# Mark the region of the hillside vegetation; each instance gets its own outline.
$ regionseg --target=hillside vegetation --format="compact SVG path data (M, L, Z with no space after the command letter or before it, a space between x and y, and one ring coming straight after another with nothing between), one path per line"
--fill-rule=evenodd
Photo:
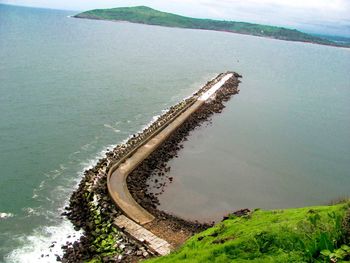
M308 207L304 208L267 211L259 210L239 216L231 215L228 219L205 231L196 235L189 240L177 251L165 257L156 258L146 262L151 263L186 262L196 263L211 262L296 262L350 262L349 236L350 232L350 201L345 203L329 206Z
M75 15L76 18L82 18L108 20L123 21L153 25L172 27L198 29L232 32L273 38L292 41L308 42L327 45L342 45L335 42L301 32L297 30L280 27L241 22L215 20L209 19L204 19L192 18L169 13L163 12L144 6L138 6L136 7L127 7L107 9L99 9L88 11Z

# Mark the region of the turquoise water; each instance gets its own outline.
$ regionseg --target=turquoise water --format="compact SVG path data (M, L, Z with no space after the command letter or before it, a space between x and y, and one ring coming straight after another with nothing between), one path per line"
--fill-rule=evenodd
M226 70L235 70L244 76L240 94L230 101L227 110L213 119L214 125L195 131L177 160L173 161L174 182L162 197L162 207L185 217L191 216L201 219L216 217L226 211L247 206L265 208L320 203L349 194L350 142L350 75L350 52L346 49L280 41L226 33L166 28L124 23L82 20L68 17L72 12L14 7L0 5L0 186L1 192L0 213L7 213L0 221L0 262L42 262L55 261L55 254L61 251L48 248L52 241L65 242L67 236L77 237L70 223L60 217L60 213L81 176L84 168L93 165L106 149L122 141L140 129L166 108L189 95L209 79ZM182 204L183 211L173 204Z

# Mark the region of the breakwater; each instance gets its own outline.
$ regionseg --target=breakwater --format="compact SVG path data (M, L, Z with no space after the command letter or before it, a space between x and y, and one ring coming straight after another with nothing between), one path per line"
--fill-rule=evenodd
M193 114L220 88L234 75L232 73L228 73L218 79L219 81L203 94L194 96L190 100L177 110L175 110L170 118L141 143L133 152L131 156L118 162L109 169L107 180L108 191L113 200L116 204L129 218L142 225L149 223L154 220L154 216L152 215L144 209L134 200L129 191L127 186L126 179L131 172L161 145Z
M229 73L231 77L216 92L214 97L208 95L204 102L175 130L169 135L163 143L135 168L127 179L128 187L133 198L155 217L145 227L155 234L164 238L176 247L194 233L205 229L208 225L195 222L189 222L157 210L156 206L158 201L155 196L147 192L147 180L151 173L158 172L160 176L164 176L167 169L166 162L175 156L177 151L181 148L180 142L185 139L189 132L206 120L213 114L221 112L224 107L224 103L234 94L238 93L239 74L232 72L227 72L219 75L190 97L173 106L165 113L141 132L132 136L125 144L117 145L113 150L108 152L105 158L99 160L95 167L84 172L84 177L70 199L70 203L63 214L71 220L77 229L84 228L85 234L77 243L64 245L65 255L61 258L57 258L63 262L73 262L82 261L93 258L99 258L102 262L110 260L128 262L152 256L152 252L143 244L137 243L121 231L117 230L112 220L123 213L115 204L108 194L107 182L109 179L108 175L110 171L133 155L140 147L167 127L173 120L192 106L216 84Z

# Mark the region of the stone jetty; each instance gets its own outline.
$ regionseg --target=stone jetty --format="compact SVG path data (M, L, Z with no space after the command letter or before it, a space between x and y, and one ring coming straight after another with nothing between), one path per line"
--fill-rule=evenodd
M58 257L57 260L63 262L80 262L95 258L103 262L133 262L153 256L158 253L146 243L136 239L115 224L115 219L127 213L115 205L115 200L108 191L107 182L113 170L133 156L138 150L153 138L158 135L175 120L197 103L200 98L206 97L204 101L175 129L151 152L133 168L125 179L127 184L126 186L133 200L143 209L153 216L142 227L159 239L165 241L175 248L181 244L189 237L195 233L205 229L211 225L186 221L157 209L159 202L156 195L150 192L148 181L151 175L158 175L160 184L154 186L164 190L164 177L170 182L177 179L169 177L166 173L171 169L167 165L168 161L177 156L177 152L182 148L181 142L185 140L190 131L194 129L202 123L209 120L214 113L219 113L225 108L224 104L233 95L239 92L238 87L240 75L234 72L228 72L220 74L188 98L171 107L161 116L142 131L134 135L124 144L117 145L114 149L106 153L106 157L99 160L96 166L86 171L77 189L71 196L69 205L63 214L72 221L76 229L84 229L84 234L79 240L72 244L68 242L63 248L65 253L62 258ZM207 92L228 75L230 76L212 95Z

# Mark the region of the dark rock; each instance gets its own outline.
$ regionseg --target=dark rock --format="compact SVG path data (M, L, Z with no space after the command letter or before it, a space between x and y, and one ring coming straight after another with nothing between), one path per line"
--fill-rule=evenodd
M62 262L84 262L99 254L93 242L100 236L100 229L104 229L102 223L113 223L111 217L121 214L109 197L106 182L107 174L100 169L107 167L107 171L117 161L130 152L157 129L168 121L187 105L195 100L199 95L207 90L219 80L214 79L191 97L171 107L168 112L161 116L152 124L141 132L132 136L125 145L118 145L110 152L106 153L106 157L99 160L95 167L84 171L84 175L76 191L74 191L70 199L69 205L62 214L72 221L75 230L84 229L84 235L80 237L79 242L68 243L62 247L64 254L62 258L58 257L56 259ZM217 93L215 99L204 104L200 109L187 119L183 125L176 131L154 152L135 169L129 176L127 180L129 189L135 200L156 216L157 220L167 220L173 230L186 229L194 233L205 229L212 224L201 224L197 222L190 222L156 209L160 203L157 196L164 191L166 184L163 176L171 169L166 165L170 159L178 156L178 151L183 148L182 142L186 140L189 132L204 123L209 121L212 114L221 112L224 108L223 102L227 101L231 95L238 93L238 74L233 78L229 79ZM108 257L102 257L104 262L114 261L135 262L144 257L149 257L147 251L140 256L136 254L143 246L135 243L120 232L120 237L130 253L124 256L119 255ZM100 220L95 222L95 211L88 205L93 199L93 194L97 194L102 197L97 203L100 210ZM161 189L160 193L152 193L145 190L150 190L148 182L151 176L155 176L156 188ZM173 177L169 177L169 182L173 181Z
M247 208L243 209L233 212L235 213L232 214L239 217L248 215L251 211Z

